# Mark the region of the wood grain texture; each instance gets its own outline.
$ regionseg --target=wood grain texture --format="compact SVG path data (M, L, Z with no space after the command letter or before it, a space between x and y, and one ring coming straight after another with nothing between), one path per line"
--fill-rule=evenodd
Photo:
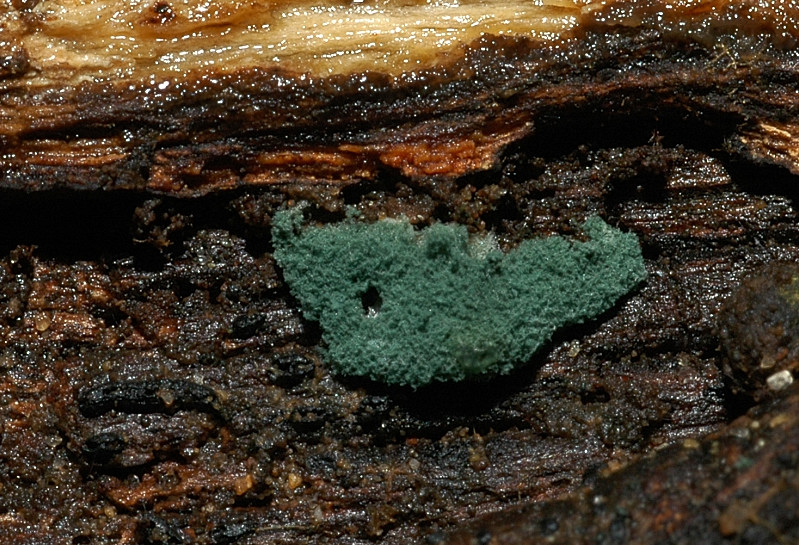
M411 45L401 56L415 65L409 69L384 65L377 58L340 67L337 58L352 58L347 49L323 61L334 65L319 69L299 54L276 60L261 53L213 60L237 50L235 32L252 32L271 41L272 31L246 30L279 10L320 11L310 6L243 4L181 4L173 22L186 20L164 37L153 36L141 13L165 8L143 4L76 3L69 6L47 1L7 7L3 16L5 77L0 80L0 186L41 190L53 187L135 189L187 196L244 186L300 182L346 185L375 179L379 171L389 169L410 177L457 177L494 168L503 149L534 131L535 121L552 109L569 106L589 113L626 100L625 108L644 110L672 106L710 115L725 114L731 124L775 123L795 110L793 3L715 3L612 2L608 4L553 2L497 6L509 12L501 20L521 21L523 9L542 10L528 26L502 23L502 30L473 21L470 4L347 4L349 10L368 9L390 18L417 9L409 19L433 28L442 9L471 33L439 44L442 51L431 56L415 31L394 26ZM540 36L531 29L560 20L561 15L570 21L559 31ZM179 49L194 60L171 59L173 54L149 48ZM340 15L342 33L348 24L365 25L356 16ZM204 45L205 32L213 32L213 47ZM311 39L294 40L317 51ZM629 98L625 90L641 90Z
M408 72L306 73L248 61L222 72L206 67L165 79L105 74L74 81L76 71L45 71L25 41L38 32L34 15L59 4L16 1L3 4L0 75L0 540L31 545L94 543L296 544L523 543L535 538L555 543L747 543L796 541L796 383L775 388L764 369L738 374L729 367L753 365L750 342L721 331L748 331L744 318L772 311L755 295L727 301L740 285L782 293L772 267L799 259L795 148L796 90L795 3L764 2L615 2L581 13L578 24L557 38L521 35L472 37L439 63ZM491 232L504 250L532 236L569 235L591 214L640 237L649 276L642 287L593 322L563 331L518 372L486 382L444 385L413 391L339 377L325 364L317 325L303 319L271 256L270 230L273 211L301 200L312 223L336 222L355 209L365 221L404 216L417 225L455 221L475 232ZM161 7L127 2L123 27L146 11L165 27L188 16L192 3ZM221 4L219 17L242 18L248 5ZM777 335L756 346L784 346Z

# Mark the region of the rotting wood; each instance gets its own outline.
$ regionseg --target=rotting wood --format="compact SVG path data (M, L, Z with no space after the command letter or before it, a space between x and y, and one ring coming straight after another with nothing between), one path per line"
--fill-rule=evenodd
M674 108L700 115L723 115L730 125L729 139L738 135L737 127L773 126L796 111L794 52L795 28L789 24L798 9L792 3L728 2L614 2L604 5L580 0L498 4L496 15L476 17L471 3L452 5L427 2L330 5L323 8L303 4L157 4L69 3L48 0L7 6L0 16L4 31L0 113L0 186L30 190L58 187L97 189L125 188L188 196L236 187L301 182L343 186L374 179L382 169L393 169L408 177L455 177L496 167L503 148L533 132L537 120L554 109L573 108L587 112L615 107L629 111ZM412 67L379 61L395 48L379 41L361 61L344 46L337 54L291 53L284 59L236 47L272 39L272 19L303 28L326 44L338 43L328 33L363 23L359 9L391 28L392 36L409 44L402 56ZM434 30L443 26L434 20L451 10L451 32L462 26L470 31L439 43L413 28L386 22L396 16ZM329 18L336 23L302 23L304 16ZM290 41L317 51L312 38ZM150 11L160 15L154 31Z
M730 382L720 346L719 315L729 294L748 277L777 262L795 262L799 255L793 144L795 109L794 3L760 2L673 2L674 10L663 12L663 2L616 2L584 16L570 39L477 38L446 62L409 75L305 77L254 66L212 79L185 80L157 91L145 80L119 86L111 80L21 87L37 64L25 47L2 38L2 260L0 270L0 388L2 421L0 537L19 543L302 543L518 542L536 534L555 542L607 539L642 544L666 537L677 543L695 543L698 528L708 543L796 539L796 389ZM353 206L366 221L404 215L419 225L456 220L476 232L491 231L506 250L529 236L573 232L574 225L592 213L639 235L650 275L642 289L594 322L562 333L521 371L486 383L440 386L417 393L333 376L318 351L318 331L301 317L269 254L270 218L275 209L303 199L314 222L337 221ZM96 392L131 396L117 410L80 411ZM37 9L36 2L5 4L19 14ZM171 11L158 6L153 15L168 20Z

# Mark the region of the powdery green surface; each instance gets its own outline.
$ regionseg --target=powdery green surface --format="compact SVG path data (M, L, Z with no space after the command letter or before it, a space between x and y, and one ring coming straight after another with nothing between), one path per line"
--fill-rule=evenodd
M435 381L459 380L484 373L506 373L515 365L526 361L560 327L581 322L604 311L645 278L645 269L637 238L610 227L599 218L588 219L582 228L591 240L579 243L559 237L528 240L506 255L484 239L471 242L465 226L437 224L418 232L408 222L392 220L366 224L351 220L322 227L302 227L300 210L278 211L273 220L274 255L293 294L297 297L307 318L319 321L328 347L327 359L343 374L365 376L385 383L417 387Z

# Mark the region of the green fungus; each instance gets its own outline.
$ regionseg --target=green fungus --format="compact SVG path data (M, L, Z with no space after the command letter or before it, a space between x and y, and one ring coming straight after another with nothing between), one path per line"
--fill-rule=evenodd
M589 240L580 242L557 236L523 241L516 249L505 254L488 237L471 238L463 225L437 224L418 231L406 220L384 220L369 224L350 218L340 223L318 227L303 226L301 210L291 209L275 213L272 232L275 258L293 295L300 301L305 316L320 323L329 361L341 374L363 376L389 384L417 387L436 381L455 381L486 374L505 373L531 357L560 327L580 323L610 308L622 296L643 280L646 274L637 237L612 228L596 216L587 220L581 228Z

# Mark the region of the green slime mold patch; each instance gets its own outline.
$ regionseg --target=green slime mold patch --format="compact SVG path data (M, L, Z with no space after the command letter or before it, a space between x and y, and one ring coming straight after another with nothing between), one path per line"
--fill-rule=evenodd
M278 211L273 220L274 255L294 296L300 301L305 316L320 323L329 361L342 374L363 376L389 384L417 387L436 381L454 381L489 373L507 373L516 365L527 361L560 327L579 323L605 311L647 276L637 238L613 228L595 216L581 227L590 240L581 243L557 236L523 241L516 249L504 255L489 238L470 238L464 225L436 224L418 232L405 220L386 220L368 224L351 220L320 227L303 227L301 210Z

